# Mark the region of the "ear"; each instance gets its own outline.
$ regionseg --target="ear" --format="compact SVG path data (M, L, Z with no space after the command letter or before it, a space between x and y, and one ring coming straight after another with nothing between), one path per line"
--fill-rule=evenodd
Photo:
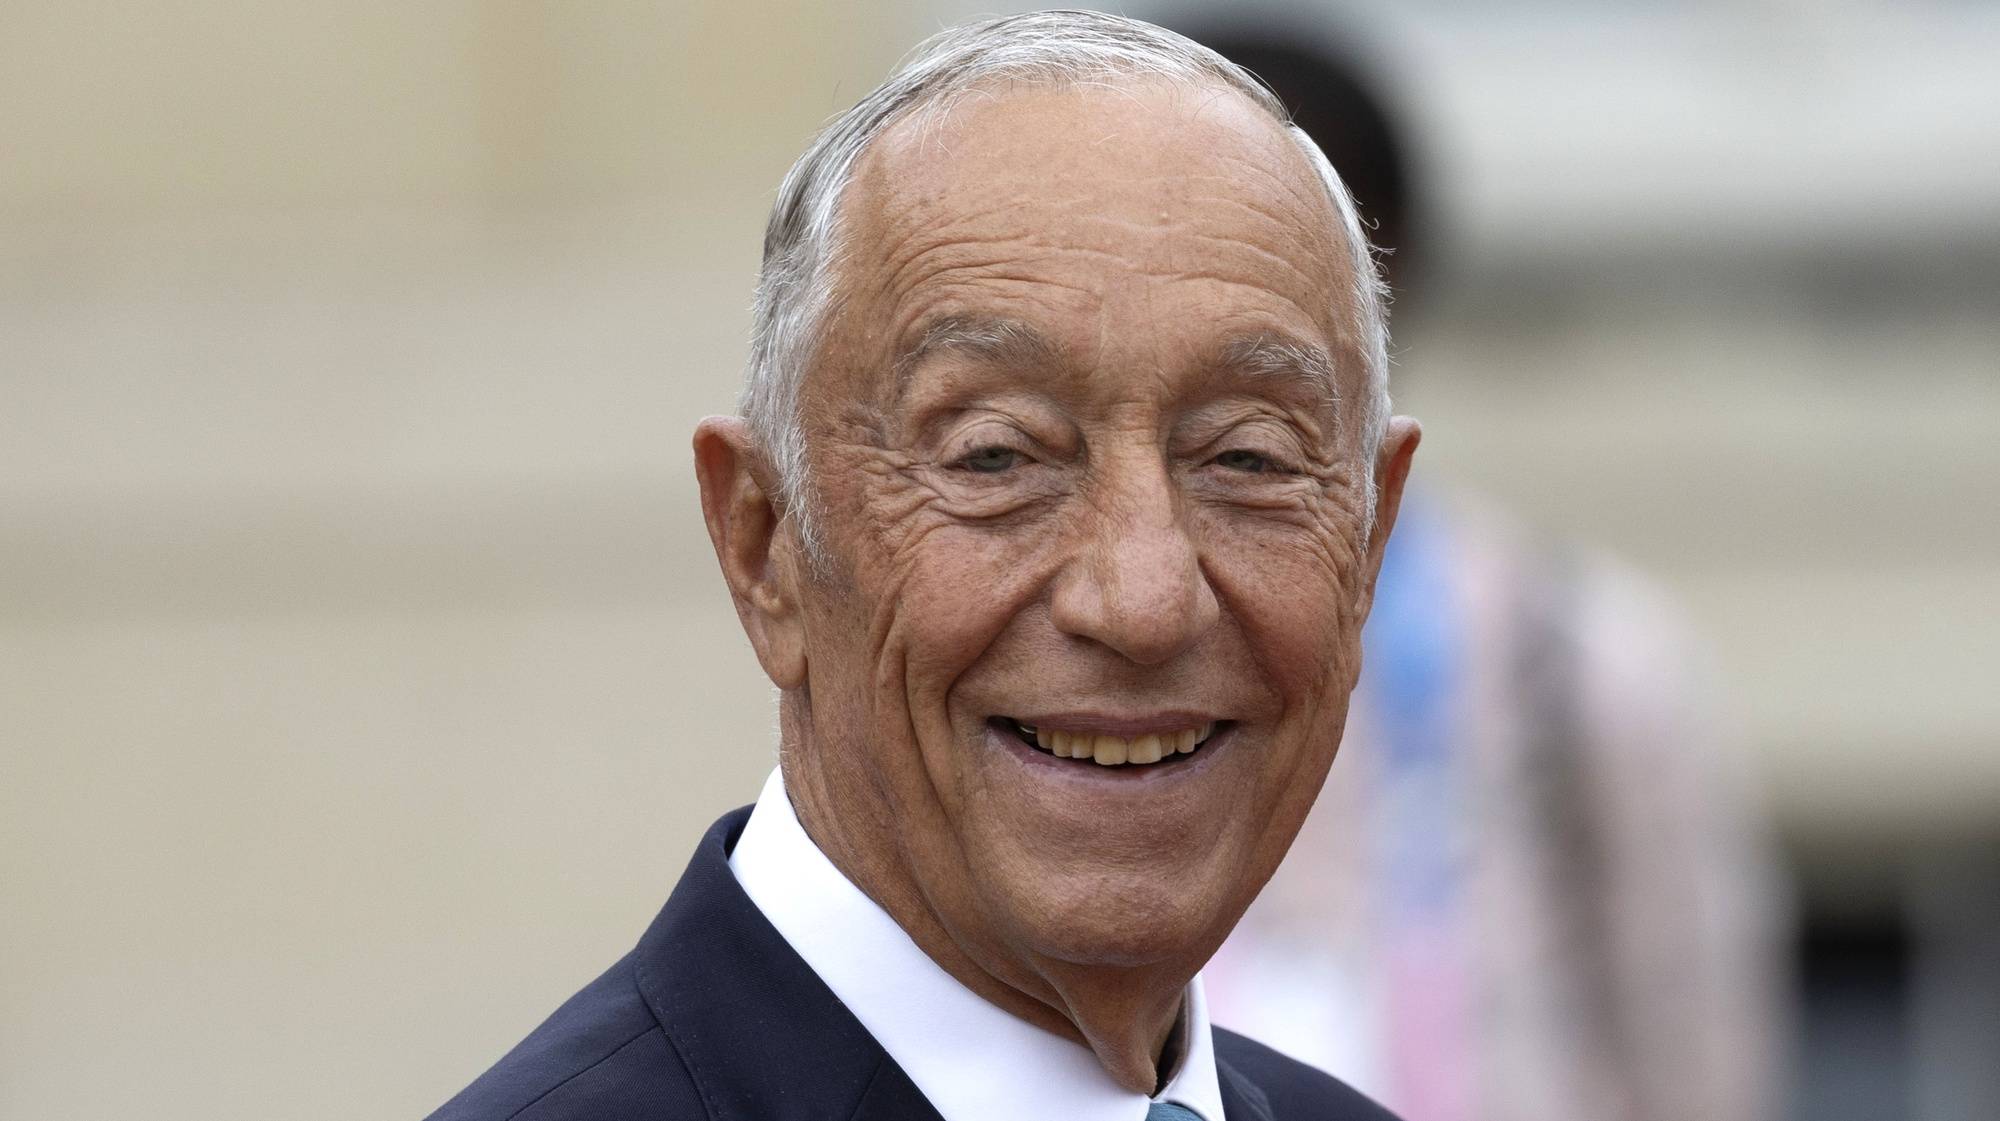
M1365 565L1364 597L1361 604L1364 619L1372 603L1387 544L1394 527L1413 458L1421 439L1421 427L1414 418L1406 416L1391 417L1378 451L1375 472L1377 492Z
M783 530L774 482L757 451L746 422L734 417L707 417L698 425L692 442L704 520L741 623L765 672L782 691L800 687L806 682L806 659L795 536Z

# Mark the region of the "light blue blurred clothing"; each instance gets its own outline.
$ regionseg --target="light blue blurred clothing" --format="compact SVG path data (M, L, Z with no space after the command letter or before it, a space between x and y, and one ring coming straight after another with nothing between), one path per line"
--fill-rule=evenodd
M1478 504L1412 492L1390 540L1365 640L1365 663L1341 753L1286 862L1205 973L1214 1019L1349 1081L1410 1121L1759 1121L1775 1101L1782 909L1771 849L1739 769L1713 719L1694 644L1673 607L1644 580L1585 550L1547 543Z

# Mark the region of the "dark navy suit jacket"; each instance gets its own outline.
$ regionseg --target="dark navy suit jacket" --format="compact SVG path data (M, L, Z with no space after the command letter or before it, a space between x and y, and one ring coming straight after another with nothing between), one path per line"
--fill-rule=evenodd
M754 906L727 865L727 856L748 817L748 808L729 813L708 831L681 881L634 951L577 994L488 1071L431 1116L436 1121L941 1121L913 1083ZM1234 1033L1216 1029L1213 1042L1227 1121L1395 1121L1390 1114L1335 1079Z

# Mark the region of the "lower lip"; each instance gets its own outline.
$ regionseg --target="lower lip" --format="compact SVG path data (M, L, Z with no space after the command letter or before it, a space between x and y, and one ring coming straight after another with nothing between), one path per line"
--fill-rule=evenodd
M1088 759L1061 758L1028 745L1011 731L989 723L984 726L988 742L1008 752L1029 766L1042 768L1049 777L1069 781L1128 783L1159 783L1197 776L1210 767L1214 760L1232 745L1238 729L1233 723L1219 728L1195 751L1172 761L1164 760L1154 764L1100 765Z

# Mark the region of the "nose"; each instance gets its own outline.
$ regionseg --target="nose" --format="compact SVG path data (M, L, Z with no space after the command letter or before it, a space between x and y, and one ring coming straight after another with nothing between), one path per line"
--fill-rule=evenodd
M1143 467L1135 466L1112 486L1102 486L1091 509L1081 514L1081 546L1055 579L1051 609L1052 622L1061 631L1098 642L1141 666L1163 664L1191 647L1218 622L1219 608L1164 465L1156 460Z

